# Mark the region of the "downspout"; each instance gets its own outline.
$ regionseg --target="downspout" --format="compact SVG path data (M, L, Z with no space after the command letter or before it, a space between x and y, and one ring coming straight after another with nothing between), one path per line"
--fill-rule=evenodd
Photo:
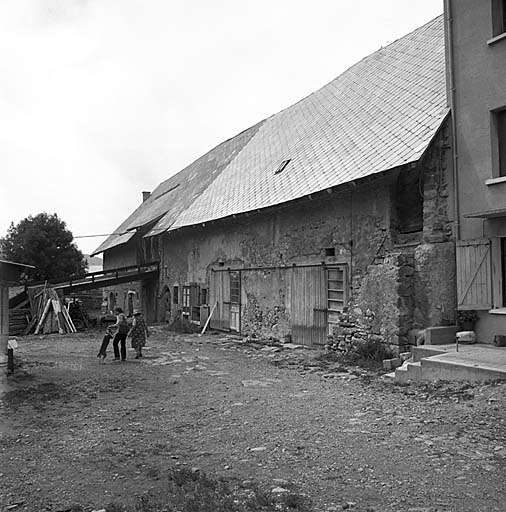
M460 218L459 189L458 174L458 153L457 148L456 119L455 100L456 92L454 76L453 30L453 23L451 5L451 0L445 0L445 20L446 24L448 68L449 96L451 115L452 144L453 162L453 177L454 199L454 230L456 241L460 240L460 231L461 233Z

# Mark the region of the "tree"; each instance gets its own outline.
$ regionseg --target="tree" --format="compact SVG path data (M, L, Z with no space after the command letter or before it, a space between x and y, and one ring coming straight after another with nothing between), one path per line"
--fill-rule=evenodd
M15 225L11 223L6 237L0 240L1 251L6 259L16 262L35 266L35 270L29 274L31 278L37 280L51 280L84 274L88 265L82 253L73 242L73 234L67 229L64 221L60 220L56 214L40 213L34 217L30 215Z

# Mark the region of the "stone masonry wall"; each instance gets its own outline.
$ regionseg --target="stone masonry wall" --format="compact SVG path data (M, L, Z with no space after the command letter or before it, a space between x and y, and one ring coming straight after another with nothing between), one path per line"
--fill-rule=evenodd
M374 341L390 345L397 352L404 351L409 342L409 330L442 325L451 325L455 323L456 288L455 281L455 246L453 235L451 192L452 162L449 124L446 122L415 171L420 177L417 187L423 185L423 228L421 232L399 237L395 230L396 215L392 216L394 226L384 246L384 260L375 262L367 267L367 272L355 272L353 290L348 307L329 337L329 348L349 353L359 343ZM404 245L391 242L399 239L410 242ZM397 204L395 194L391 205Z
M357 276L355 285L359 291L340 318L338 324L334 326L333 331L329 336L328 343L328 348L345 353L353 351L358 343L373 342L383 343L391 347L397 352L403 352L408 344L408 333L412 326L414 299L414 276L415 272L414 259L411 254L393 253L386 257L383 263L370 266L366 275L360 279Z

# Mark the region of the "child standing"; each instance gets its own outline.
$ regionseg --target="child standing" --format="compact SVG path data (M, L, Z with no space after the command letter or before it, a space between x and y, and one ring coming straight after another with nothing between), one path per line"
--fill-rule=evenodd
M131 345L136 351L136 359L141 358L142 356L142 348L146 343L146 339L150 334L145 321L140 311L136 309L133 312L133 322L131 330L130 328L129 336L131 336Z
M106 352L108 345L114 334L112 329L110 328L112 327L107 327L105 334L103 338L101 346L99 352L97 356L99 359L99 361L103 361L106 357Z
M118 307L114 309L117 316L117 320L115 324L110 327L117 328L117 331L114 337L113 342L114 357L115 361L120 360L120 354L122 362L126 360L126 339L129 332L129 325L126 316L121 308Z

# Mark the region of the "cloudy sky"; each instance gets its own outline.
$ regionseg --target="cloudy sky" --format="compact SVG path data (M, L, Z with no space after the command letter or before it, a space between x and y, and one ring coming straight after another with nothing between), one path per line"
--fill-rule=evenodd
M141 191L151 189L222 141L295 102L332 80L355 62L439 15L443 9L442 0L364 0L360 3L343 0L0 0L0 237L5 235L10 223L41 212L57 213L72 231L81 250L88 254L100 244L104 237L82 238L77 237L110 233L141 203Z

